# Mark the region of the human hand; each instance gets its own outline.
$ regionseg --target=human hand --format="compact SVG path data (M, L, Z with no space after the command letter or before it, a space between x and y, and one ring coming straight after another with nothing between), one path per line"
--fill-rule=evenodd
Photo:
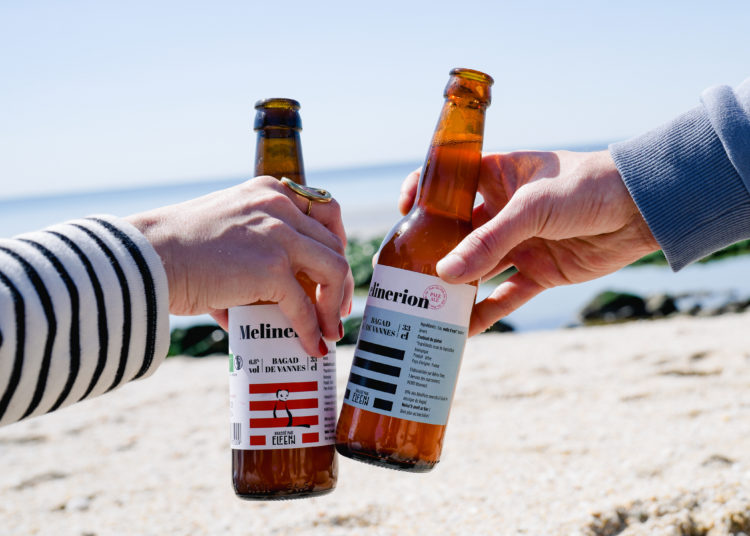
M454 250L437 263L437 273L449 283L464 283L480 279L486 280L513 266L518 270L473 308L469 334L476 335L544 290L555 286L583 282L611 273L658 249L658 245L628 192L608 151L582 153L560 152L521 152L483 155L478 189L485 201L474 209L472 225L474 229ZM414 171L403 182L399 208L405 214L412 206L416 193L419 171Z
M263 301L277 302L297 333L304 348L310 355L319 356L327 353L320 337L332 340L341 339L340 317L348 314L353 294L353 278L344 254L346 240L338 203L313 203L311 215L306 217L307 201L271 177L263 176L249 180L242 184L182 203L160 208L125 218L146 236L162 259L168 278L171 313L177 315L211 314L224 329L228 328L228 308ZM314 305L295 276L301 271L318 284Z

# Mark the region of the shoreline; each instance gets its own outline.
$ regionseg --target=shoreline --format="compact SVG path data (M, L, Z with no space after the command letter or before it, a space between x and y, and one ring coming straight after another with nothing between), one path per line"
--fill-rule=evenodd
M607 326L510 334L490 334L468 340L441 461L433 472L418 475L377 468L340 457L339 487L327 496L290 502L243 502L230 490L226 358L170 358L151 378L131 383L112 393L51 414L0 429L4 470L0 475L0 517L8 534L57 534L139 534L178 535L247 534L310 535L509 534L580 535L729 534L730 520L739 528L750 507L750 376L749 313L706 318L683 317ZM340 404L354 348L338 348L337 386ZM696 531L681 531L690 522Z

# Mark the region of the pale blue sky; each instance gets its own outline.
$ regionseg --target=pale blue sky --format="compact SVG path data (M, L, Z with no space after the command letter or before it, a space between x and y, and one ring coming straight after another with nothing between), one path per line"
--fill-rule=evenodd
M611 141L638 134L697 104L702 89L720 83L737 84L750 74L750 4L747 0L700 2L683 1L573 2L533 1L417 2L382 0L375 2L188 2L88 2L74 1L0 2L0 197L249 175L253 159L252 106L257 99L273 96L294 97L302 102L304 155L308 169L321 169L423 159L438 114L449 69L459 66L483 70L495 77L494 102L488 112L485 150L551 147Z

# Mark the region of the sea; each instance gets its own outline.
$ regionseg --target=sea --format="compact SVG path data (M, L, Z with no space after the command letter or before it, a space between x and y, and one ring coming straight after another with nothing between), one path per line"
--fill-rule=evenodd
M750 299L750 255L702 264L693 264L674 274L667 266L629 267L599 279L576 285L558 287L544 292L504 319L518 331L555 329L576 324L578 311L597 294L606 290L628 292L644 296L661 293L700 296L704 306L732 299ZM0 237L10 237L70 219L96 214L124 216L157 207L180 202L238 184L250 177L231 177L221 179L70 193L55 195L0 199ZM359 238L383 236L400 217L396 206L403 178L422 162L402 162L381 165L329 170L308 170L307 184L329 189L342 206L342 217L349 236ZM207 314L194 317L171 317L172 328L214 322ZM356 297L352 314L361 314L364 307L364 297ZM486 297L492 290L492 286L480 285L479 299Z

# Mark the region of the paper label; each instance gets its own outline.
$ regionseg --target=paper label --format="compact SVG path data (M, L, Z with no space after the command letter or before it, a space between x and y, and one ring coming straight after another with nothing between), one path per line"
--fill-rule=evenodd
M335 363L335 344L329 344L329 353L321 358L308 356L287 319L276 304L237 307L229 309L230 379L231 448L246 450L300 448L334 444L335 438L336 408Z
M345 404L381 414L418 422L441 425L446 424L466 339L470 317L476 294L476 287L464 284L459 285L449 284L436 277L386 266L376 265L365 308L362 324L344 399Z

